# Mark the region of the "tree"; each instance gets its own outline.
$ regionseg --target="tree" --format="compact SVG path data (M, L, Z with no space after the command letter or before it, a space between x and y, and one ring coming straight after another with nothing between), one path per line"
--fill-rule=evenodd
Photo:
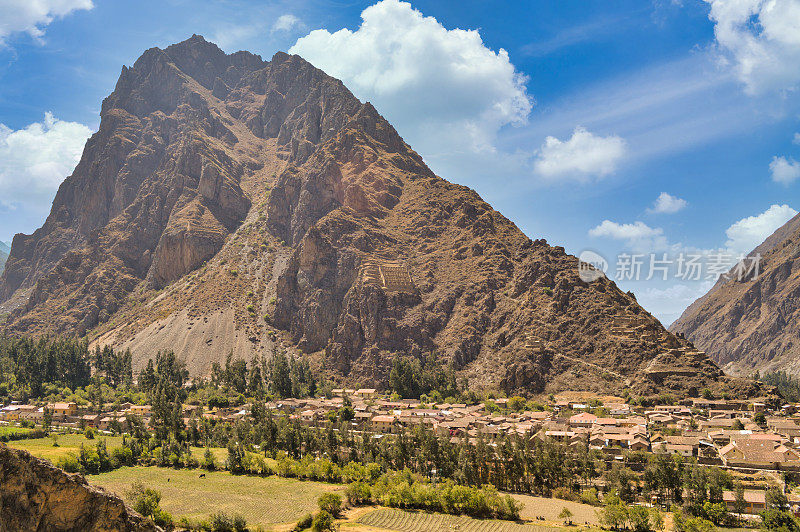
M335 530L334 522L334 518L330 513L324 510L320 510L314 517L312 523L312 530L315 532L326 532Z
M740 520L746 508L746 502L744 494L744 488L742 482L737 482L735 487L735 491L734 510L737 514Z
M765 414L762 412L756 412L753 418L753 421L757 424L762 427L765 427L767 423Z
M785 511L789 509L788 499L781 489L773 486L768 489L765 494L765 504L767 509L773 509L781 511Z
M321 511L324 511L333 516L338 516L342 508L342 500L340 495L333 493L325 493L318 498L318 505Z
M52 411L49 407L44 407L43 413L42 426L45 431L49 433L52 423Z
M783 532L796 532L800 531L797 520L788 512L775 509L768 509L760 513L762 521L761 529L766 531Z
M562 520L566 526L572 526L572 520L573 514L567 507L563 507L560 513L559 512L558 518Z

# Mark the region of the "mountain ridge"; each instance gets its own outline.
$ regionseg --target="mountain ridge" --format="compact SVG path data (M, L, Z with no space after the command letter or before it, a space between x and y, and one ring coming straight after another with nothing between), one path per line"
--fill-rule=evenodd
M15 235L7 269L0 278L0 312L11 312L3 328L10 332L88 335L94 343L133 348L138 367L158 349L174 349L198 375L229 353L248 359L281 346L314 356L319 367L336 378L384 387L393 356L400 353L421 357L432 351L476 385L537 392L578 386L606 390L630 385L641 395L670 390L696 394L702 389L736 386L753 394L752 384L732 382L691 344L672 335L628 294L604 277L588 285L578 277L578 259L542 240L532 240L470 189L438 178L369 102L360 102L344 85L299 57L279 52L268 62L246 51L228 55L197 35L176 45L148 50L129 68L124 66L114 92L103 102L100 130L88 140L81 162L61 186L45 225L32 235Z
M711 290L688 307L669 329L674 332L680 332L706 351L722 366L731 373L746 376L758 371L784 370L800 376L800 344L797 340L800 329L800 307L797 303L800 292L800 215L795 215L746 256L750 258L760 256L758 276L751 275L739 280L733 269L729 274L729 278L721 277Z

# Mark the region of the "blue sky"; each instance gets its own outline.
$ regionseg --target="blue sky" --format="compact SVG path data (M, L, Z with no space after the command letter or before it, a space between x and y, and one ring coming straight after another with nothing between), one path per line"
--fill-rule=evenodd
M25 0L9 0L0 8L0 240L8 241L16 232L31 232L43 222L59 182L73 170L85 138L98 127L100 102L112 91L122 65L130 65L148 47L170 45L198 32L230 52L244 48L268 58L277 50L291 50L344 81L360 98L371 100L439 175L474 188L532 238L544 238L576 255L589 248L607 258L613 279L619 254L667 255L670 261L685 253L746 253L800 208L800 95L800 0L508 1L330 1L255 2L224 0L207 2L169 1L41 0L35 7ZM668 280L619 280L667 325L714 280L679 280L670 272Z

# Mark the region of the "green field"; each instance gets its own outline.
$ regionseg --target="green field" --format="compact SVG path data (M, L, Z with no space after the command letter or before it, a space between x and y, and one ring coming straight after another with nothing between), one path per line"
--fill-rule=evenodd
M82 434L59 434L57 437L58 447L53 446L53 437L11 441L6 444L14 448L23 449L37 457L47 459L54 463L58 458L71 454L79 455L81 443L85 446L94 446L99 440L104 439L109 450L122 445L122 436L97 436L93 439L88 439ZM219 467L223 466L227 457L227 448L212 448L211 450ZM202 460L205 448L192 447L192 455ZM15 430L28 430L15 428Z
M29 452L36 457L43 458L54 462L59 458L67 455L71 453L79 455L81 443L85 446L94 446L101 439L105 440L109 450L122 445L122 436L98 436L94 439L88 439L82 434L60 434L56 436L58 447L53 446L53 437L10 441L7 445L14 448L23 449Z
M372 527L401 532L415 532L422 531L441 532L457 530L461 532L540 532L563 531L562 528L489 519L475 519L470 517L402 510L389 508L379 508L364 515L357 519L358 523Z
M32 431L32 429L22 427L12 426L0 426L0 436L6 435L27 433Z
M153 467L125 467L108 473L86 476L90 483L104 487L124 497L125 493L136 480L142 481L146 486L159 490L162 495L161 506L177 519L183 516L196 519L208 518L212 513L221 511L231 514L242 514L251 526L261 525L265 527L276 524L294 522L307 513L316 511L318 496L328 491L342 491L343 486L281 478L274 476L267 477L237 476L224 472L205 472L206 478L200 478L201 470L181 470Z

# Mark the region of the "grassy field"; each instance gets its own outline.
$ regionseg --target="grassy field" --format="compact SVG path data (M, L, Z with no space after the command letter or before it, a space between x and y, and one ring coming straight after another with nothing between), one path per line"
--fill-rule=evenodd
M59 434L57 437L58 447L54 447L52 437L12 441L7 444L10 447L26 450L36 457L47 459L54 463L59 458L72 453L76 455L79 454L81 444L88 446L94 446L101 439L105 439L108 450L122 445L122 436L98 436L94 439L88 439L82 434Z
M105 440L109 450L122 445L122 436L104 436L98 435L93 439L88 439L82 434L59 434L57 437L58 447L53 446L53 437L10 441L7 446L26 450L36 457L47 459L54 463L58 458L71 454L79 455L81 443L85 446L93 446L101 439ZM223 466L227 457L227 448L212 448L211 450L219 467ZM204 448L192 447L192 455L202 460L205 450ZM15 430L27 430L14 427L0 427L0 431L6 428L11 428Z
M0 436L6 435L27 433L32 431L32 429L22 427L12 426L0 426Z
M562 531L562 528L531 524L489 519L475 519L470 517L402 510L389 508L379 508L363 515L356 520L357 523L378 529L406 532L428 531L435 532L450 532L456 530L460 532L541 532Z
M206 478L200 478L201 470L180 470L152 467L126 467L104 474L87 476L88 482L106 488L123 496L134 481L141 480L146 486L159 490L162 495L161 506L176 518L183 516L197 519L207 518L213 513L221 511L231 514L242 514L251 526L259 525L266 527L277 524L294 522L304 515L317 509L317 499L323 492L343 490L343 486L281 478L273 476L264 478L247 476L237 476L224 472L206 473Z

